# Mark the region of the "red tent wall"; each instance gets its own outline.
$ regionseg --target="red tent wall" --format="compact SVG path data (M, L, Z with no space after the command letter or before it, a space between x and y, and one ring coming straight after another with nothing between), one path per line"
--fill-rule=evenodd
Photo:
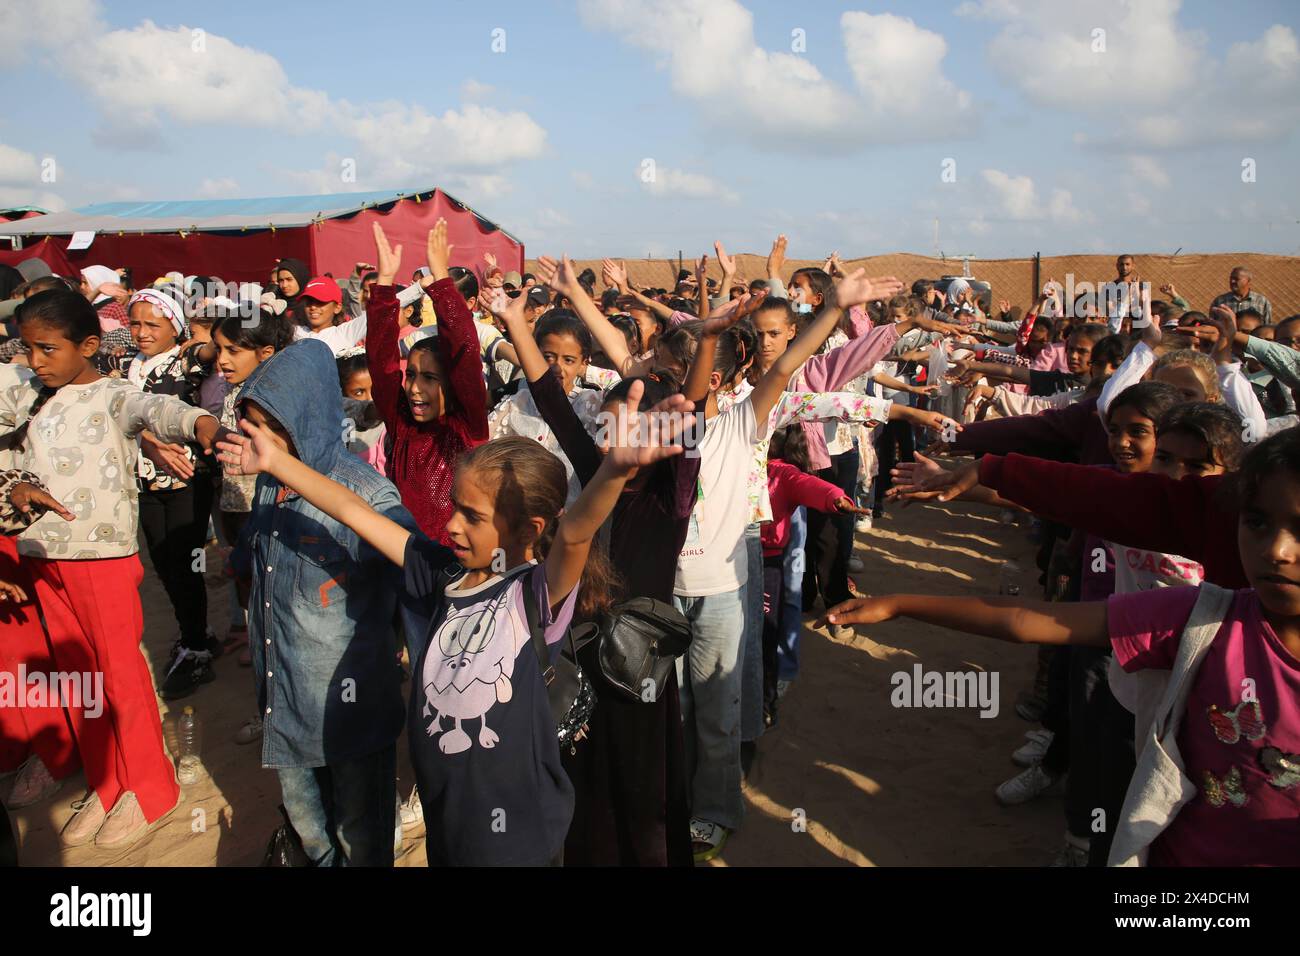
M71 275L77 271L67 259L64 250L68 240L64 239L53 240L43 239L20 250L0 249L0 263L15 266L19 263L32 258L39 258L45 261L54 273L60 275Z
M412 271L425 264L427 234L440 216L448 220L453 264L469 266L482 274L484 251L494 253L502 270L524 271L524 247L499 230L485 229L471 211L457 207L439 191L428 200L401 200L384 211L368 209L348 218L327 220L306 227L216 233L194 232L182 237L177 233L99 233L88 250L66 252L70 237L56 236L14 253L0 250L0 262L14 263L40 254L58 274L69 274L91 264L131 268L136 285L146 284L175 269L189 275L211 275L229 281L267 282L274 263L285 256L306 260L314 276L329 272L340 281L350 274L357 260L373 263L375 256L372 223L379 220L392 243L404 245L401 282L409 281Z
M378 220L393 247L403 244L403 257L398 282L407 283L415 269L426 264L426 245L428 232L440 217L447 219L453 264L474 268L481 276L483 269L483 252L492 252L504 271L524 271L524 247L501 231L485 229L471 211L457 207L439 191L431 199L399 201L386 212L369 208L349 218L328 220L311 227L313 257L308 261L316 275L329 271L336 279L342 279L351 273L357 260L374 264L375 255L372 224Z

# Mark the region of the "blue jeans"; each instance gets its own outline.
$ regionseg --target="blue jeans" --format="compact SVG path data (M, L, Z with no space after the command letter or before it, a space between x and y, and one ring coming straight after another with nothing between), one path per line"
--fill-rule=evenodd
M377 753L316 768L278 769L285 808L308 856L319 866L389 866L393 865L396 803L396 743Z
M674 604L692 624L693 636L688 652L677 660L687 773L691 781L692 815L735 830L743 819L740 748L742 672L741 654L745 623L742 589L701 597L674 596Z
M747 525L745 535L747 554L748 577L744 592L744 631L741 703L741 740L747 742L756 741L764 732L763 711L763 661L762 657L763 609L763 562L759 523Z
M799 668L798 647L803 624L802 597L802 586L806 559L807 519L806 508L801 506L792 513L790 521L790 538L785 552L784 583L780 614L781 625L777 648L778 680L792 680L797 677Z

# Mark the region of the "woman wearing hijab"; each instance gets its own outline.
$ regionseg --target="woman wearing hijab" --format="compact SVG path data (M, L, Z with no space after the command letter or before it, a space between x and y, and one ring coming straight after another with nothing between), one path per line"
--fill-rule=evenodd
M292 258L284 258L277 263L272 275L273 285L278 291L278 296L286 302L288 314L294 322L305 325L305 318L302 312L302 304L298 299L311 280L310 268L301 260Z
M207 593L200 562L194 560L204 549L214 492L213 464L196 446L166 444L145 431L141 436L139 517L152 563L172 604L180 632L159 691L166 700L187 696L199 686L216 678L210 662L222 649L207 625ZM186 344L187 328L182 303L166 289L145 289L133 294L128 304L130 330L139 352L128 365L127 378L147 393L171 395L197 407L201 383L214 371L215 349L209 344Z
M113 297L100 291L101 287L107 284L120 285L120 275L114 270L102 265L93 265L81 269L81 292L95 307L100 319L101 329L105 333L127 325L126 311Z

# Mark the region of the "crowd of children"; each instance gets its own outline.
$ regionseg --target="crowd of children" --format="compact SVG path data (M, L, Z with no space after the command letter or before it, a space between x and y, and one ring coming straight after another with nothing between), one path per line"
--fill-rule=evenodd
M374 225L375 257L341 282L288 258L274 264L267 289L172 273L136 290L126 274L93 265L71 280L47 274L0 276L16 306L0 348L0 668L105 674L104 717L93 719L74 701L0 712L0 762L11 810L51 799L83 767L88 788L61 834L65 845L129 846L169 815L181 799L154 698L183 699L215 680L223 653L252 668L252 687L232 687L252 713L234 743L261 743L261 765L276 772L289 824L314 865L390 865L404 829L423 826L430 865L689 865L715 858L744 820L743 782L799 671L799 637L818 600L830 636L900 616L1041 646L1038 679L1016 710L1041 725L1013 757L1025 769L996 790L1004 805L1065 792L1064 865L1286 863L1300 858L1300 442L1293 389L1300 389L1300 315L1278 323L1243 269L1203 314L1175 294L1152 302L1124 256L1111 300L1066 302L1052 281L1024 312L982 300L965 280L903 282L847 270L836 257L787 275L784 236L773 242L765 277L743 284L723 247L681 272L672 288L634 288L620 262L579 273L568 259L539 259L535 275L458 265L440 220L408 285L400 284L404 254ZM886 502L937 497L1032 512L1038 531L1046 602L889 594L887 579L859 589L853 534L886 517ZM163 672L152 675L141 651L139 531L176 618L176 644ZM648 621L690 636L659 678L625 686L626 640ZM224 545L232 626L222 637L210 631L203 556L213 536ZM398 793L398 739L406 730L417 787ZM978 458L946 469L938 455Z

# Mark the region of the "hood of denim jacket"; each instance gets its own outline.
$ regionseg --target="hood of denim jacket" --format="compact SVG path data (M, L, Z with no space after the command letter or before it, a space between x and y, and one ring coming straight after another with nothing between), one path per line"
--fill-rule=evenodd
M281 423L289 434L301 461L322 474L329 474L346 450L343 441L343 409L335 359L330 348L319 340L305 339L285 348L257 367L244 382L238 402L254 401L269 415Z

